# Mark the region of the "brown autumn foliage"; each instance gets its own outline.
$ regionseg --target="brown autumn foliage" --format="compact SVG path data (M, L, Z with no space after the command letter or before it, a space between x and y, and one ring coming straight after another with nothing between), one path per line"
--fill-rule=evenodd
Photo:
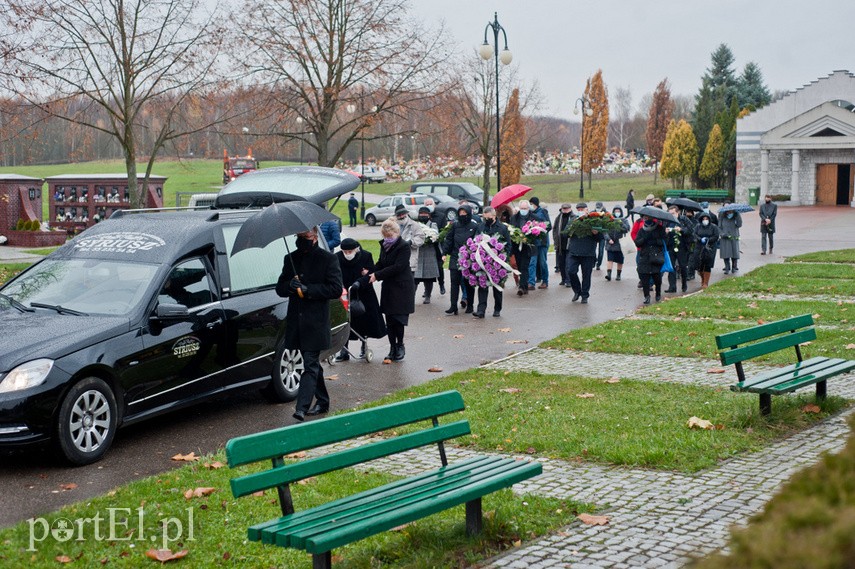
M653 95L653 99L648 116L646 138L648 155L657 162L661 161L664 144L666 138L668 127L671 121L674 109L674 103L671 99L671 94L667 78L664 78L657 86Z
M519 183L522 174L522 170L525 154L525 125L520 112L519 97L519 89L514 89L509 100L505 111L501 145L502 185L506 186Z
M607 147L609 115L608 93L602 77L602 70L598 70L587 82L583 97L588 100L593 112L591 116L583 115L583 158L582 171L589 174L589 183L591 170L600 166Z

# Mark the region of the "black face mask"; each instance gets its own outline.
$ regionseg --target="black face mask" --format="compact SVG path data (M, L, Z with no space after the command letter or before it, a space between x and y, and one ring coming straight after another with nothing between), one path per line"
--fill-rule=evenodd
M306 252L312 249L315 243L312 239L309 239L301 236L297 236L296 241L296 246L299 251Z
M495 221L495 219L491 218L485 218L484 221L487 226L491 226Z
M468 222L469 218L470 217L466 214L459 214L459 216L458 216L461 223L465 223Z
M419 216L419 221L423 223L425 223L430 221L430 217L428 216Z

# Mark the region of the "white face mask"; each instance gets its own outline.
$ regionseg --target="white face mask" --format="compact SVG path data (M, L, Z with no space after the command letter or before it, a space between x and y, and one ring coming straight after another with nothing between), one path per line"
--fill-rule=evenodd
M357 249L350 252L344 252L343 250L343 254L346 260L350 261L354 259L356 256L359 250Z
M527 209L520 209L519 212L521 216L526 216L529 214L529 210Z
M703 219L701 223L705 226L708 226L710 222L708 219Z

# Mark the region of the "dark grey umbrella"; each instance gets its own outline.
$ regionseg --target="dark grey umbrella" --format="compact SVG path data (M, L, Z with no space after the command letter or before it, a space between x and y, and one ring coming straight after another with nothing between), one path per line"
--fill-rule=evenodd
M290 201L276 203L265 208L247 219L241 227L235 239L231 255L248 248L262 248L275 241L284 237L307 231L327 221L334 221L338 219L334 214L313 203L305 201Z
M698 212L703 211L704 208L697 202L688 198L683 197L679 197L673 199L668 202L668 205L676 205L681 208Z
M749 205L745 204L728 204L719 208L719 213L724 213L732 211L739 213L745 213L749 212L754 211L754 208Z
M667 222L678 223L678 220L670 213L661 209L651 206L643 206L638 208L634 208L632 211L637 214L654 218Z

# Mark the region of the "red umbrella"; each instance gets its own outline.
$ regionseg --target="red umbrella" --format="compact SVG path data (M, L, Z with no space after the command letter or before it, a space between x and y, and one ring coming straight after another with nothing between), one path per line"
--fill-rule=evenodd
M521 197L533 189L532 188L521 184L513 184L502 189L494 195L491 201L491 206L494 208L507 204Z

